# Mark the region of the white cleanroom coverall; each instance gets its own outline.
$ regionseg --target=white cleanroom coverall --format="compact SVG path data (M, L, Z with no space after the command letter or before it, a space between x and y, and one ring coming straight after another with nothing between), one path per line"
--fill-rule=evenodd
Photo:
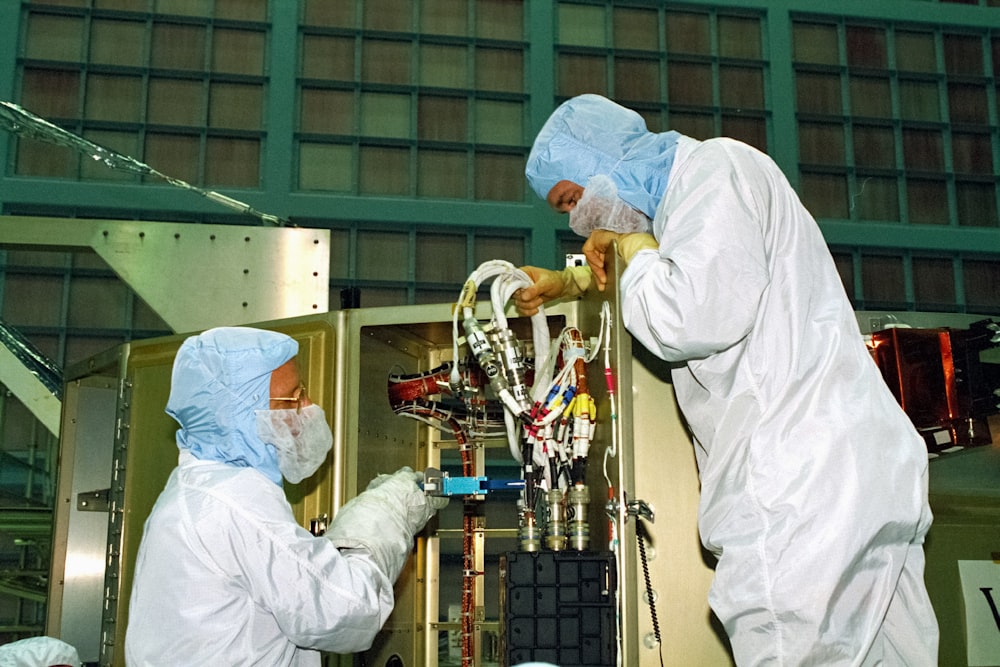
M739 665L894 665L913 667L936 664L938 628L923 582L923 540L932 520L927 500L927 454L925 445L885 385L864 344L855 317L820 230L770 157L730 138L697 141L674 133L650 134L639 115L598 96L586 95L566 101L551 117L539 135L525 171L540 197L560 179L583 183L597 172L611 175L623 200L652 216L657 249L641 249L631 258L620 284L624 324L636 339L658 356L671 363L676 398L693 435L701 485L699 525L702 542L719 558L709 598L711 606L725 626Z
M77 649L71 645L58 639L44 636L38 636L15 641L0 646L0 667L81 667L81 662Z
M413 547L413 536L434 513L416 482L416 474L406 469L380 478L338 512L326 536L316 537L297 524L282 489L275 451L256 437L254 411L268 409L270 373L297 354L297 343L284 334L245 328L221 328L187 339L177 353L167 410L178 422L179 461L147 520L137 560L128 613L126 657L127 665L258 665L263 666L320 665L320 650L345 653L367 650L394 606L393 584Z

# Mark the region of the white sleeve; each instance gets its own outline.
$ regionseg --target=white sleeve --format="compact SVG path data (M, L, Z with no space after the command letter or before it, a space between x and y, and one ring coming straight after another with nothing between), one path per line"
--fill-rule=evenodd
M657 212L659 250L642 250L635 255L623 275L621 286L624 325L648 349L669 362L704 358L738 344L752 329L761 299L770 281L762 229L761 193L751 193L740 173L739 157L717 142L702 142L673 175L664 201ZM757 167L748 162L747 168Z
M231 515L218 517L213 526L199 521L203 529L199 531L216 565L237 584L246 587L254 603L271 614L288 640L302 647L340 653L351 653L367 650L390 613L394 605L393 584L363 551L342 552L327 538L314 536L297 524L280 488L275 486L274 492L256 493L253 499L244 504L218 493L219 511Z

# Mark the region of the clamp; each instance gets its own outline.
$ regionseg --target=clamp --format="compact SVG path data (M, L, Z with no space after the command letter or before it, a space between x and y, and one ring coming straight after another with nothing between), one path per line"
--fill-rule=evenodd
M481 495L491 492L502 491L519 491L525 488L525 483L523 479L509 480L491 480L484 476L470 477L452 477L446 472L433 468L427 468L424 473L423 491L428 495L449 497L454 496Z

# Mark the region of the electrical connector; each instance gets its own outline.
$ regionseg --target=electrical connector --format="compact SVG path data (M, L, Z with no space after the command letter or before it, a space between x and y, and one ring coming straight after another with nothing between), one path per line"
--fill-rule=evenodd
M447 473L434 468L428 468L424 473L423 491L428 495L449 497L454 496L480 495L500 491L519 491L525 487L524 480L519 479L511 480L492 480L484 476L468 477L452 477Z

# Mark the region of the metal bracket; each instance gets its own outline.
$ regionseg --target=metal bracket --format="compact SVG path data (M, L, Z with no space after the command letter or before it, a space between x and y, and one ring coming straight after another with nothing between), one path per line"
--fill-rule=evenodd
M630 516L643 518L651 522L655 522L655 514L651 506L641 499L630 501L627 500L627 495L625 495L625 522ZM617 516L620 505L617 499L610 499L606 506L606 511L609 517L613 519Z
M626 517L631 516L641 517L651 522L655 521L654 511L646 502L641 499L627 502L626 507Z
M323 514L310 520L309 532L318 537L324 535L329 526L329 517L325 512Z
M106 512L110 510L110 488L80 493L77 496L77 511Z

